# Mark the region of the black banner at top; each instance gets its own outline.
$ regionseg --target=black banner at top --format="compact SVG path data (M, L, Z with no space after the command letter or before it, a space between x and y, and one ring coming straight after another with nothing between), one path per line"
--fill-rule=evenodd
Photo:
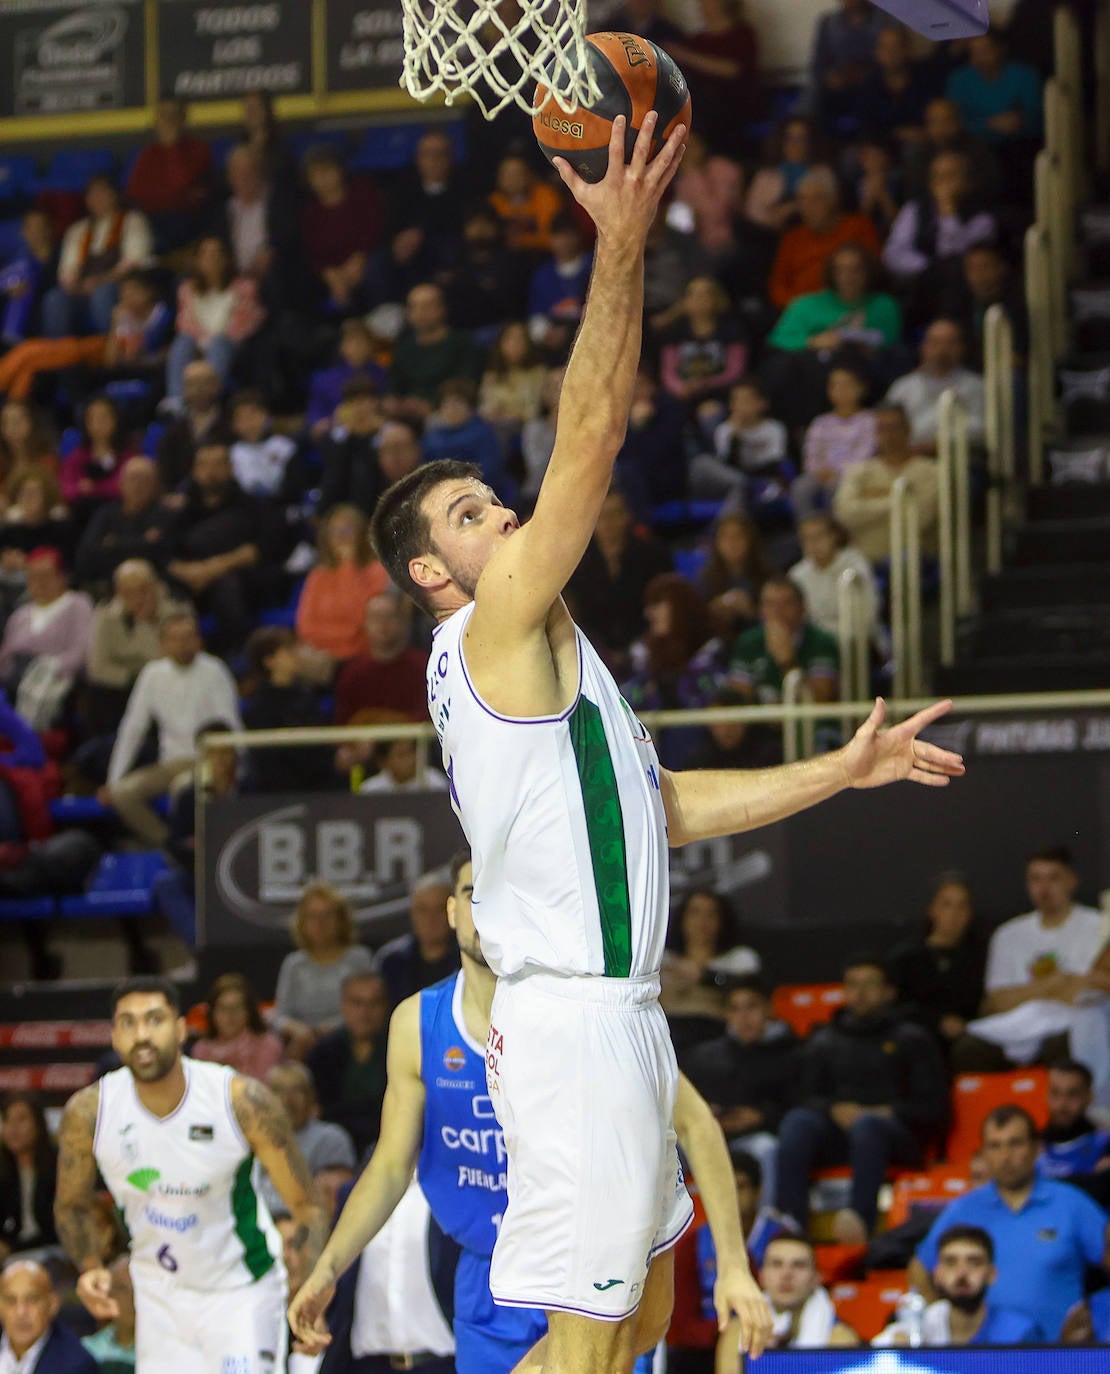
M327 54L326 81L329 92L395 89L401 76L403 51L401 0L327 0Z
M8 0L0 5L0 59L4 75L0 80L0 117L72 114L141 107L146 104L145 77L145 11L143 0L87 0L83 3L60 3L56 0Z
M310 93L312 86L312 6L308 0L261 0L255 3L230 3L226 0L160 0L158 7L159 91L163 97L175 96L192 101L234 99L257 90L276 96Z

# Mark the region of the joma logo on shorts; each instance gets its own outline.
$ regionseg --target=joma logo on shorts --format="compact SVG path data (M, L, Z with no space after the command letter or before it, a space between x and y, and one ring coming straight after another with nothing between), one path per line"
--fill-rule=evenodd
M581 122L573 121L557 116L545 111L540 114L540 124L556 133L575 138L582 138L584 130Z

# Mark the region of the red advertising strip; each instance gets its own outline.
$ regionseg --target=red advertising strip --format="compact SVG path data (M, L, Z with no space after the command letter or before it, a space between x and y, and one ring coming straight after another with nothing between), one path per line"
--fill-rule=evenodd
M0 1049L46 1049L80 1047L106 1047L111 1041L111 1024L107 1021L90 1021L84 1022L59 1021L55 1022L24 1022L0 1025Z
M44 1066L12 1067L0 1067L0 1091L13 1092L35 1091L52 1092L72 1092L84 1087L92 1081L95 1073L95 1065L90 1063L75 1063Z

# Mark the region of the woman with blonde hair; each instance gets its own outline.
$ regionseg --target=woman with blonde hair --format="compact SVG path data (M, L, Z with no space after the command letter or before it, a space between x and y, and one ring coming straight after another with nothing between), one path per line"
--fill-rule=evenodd
M298 949L287 954L280 967L271 1024L284 1039L288 1056L301 1060L321 1035L335 1028L340 1022L339 1004L343 981L353 973L370 971L374 965L369 950L358 943L351 904L339 891L324 882L312 882L302 892L291 921L291 935Z
M319 562L306 579L297 608L296 631L301 641L337 663L350 658L368 649L364 619L369 601L389 588L389 579L381 563L375 559L370 542L368 519L356 506L340 504L331 508L321 520L318 533Z
M284 1058L284 1048L281 1040L266 1028L253 988L241 973L227 973L217 978L210 989L207 1005L207 1030L193 1047L192 1054L196 1059L226 1065L247 1076L263 1081L271 1069Z

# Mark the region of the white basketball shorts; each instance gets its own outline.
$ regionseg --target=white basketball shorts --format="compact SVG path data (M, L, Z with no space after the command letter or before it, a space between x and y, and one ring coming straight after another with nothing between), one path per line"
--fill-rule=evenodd
M637 1310L651 1258L672 1246L690 1223L694 1211L683 1181L672 1121L678 1070L664 1014L658 1004L659 981L655 976L624 980L536 972L498 981L487 1047L487 1086L504 1134L508 1161L508 1202L493 1255L489 1287L498 1304L571 1312L604 1320L619 1321Z
M262 1278L250 1284L226 1290L200 1290L176 1284L171 1276L145 1266L132 1266L136 1316L136 1374L285 1374L288 1325L286 1321L287 1285L283 1267L278 1263Z

